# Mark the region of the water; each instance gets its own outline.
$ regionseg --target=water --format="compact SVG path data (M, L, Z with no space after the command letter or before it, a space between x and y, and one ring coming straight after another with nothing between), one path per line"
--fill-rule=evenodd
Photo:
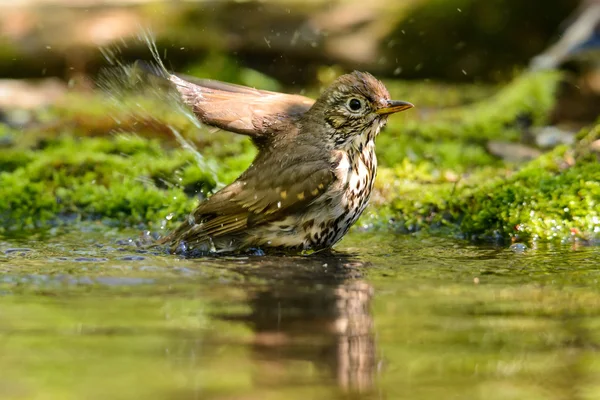
M127 241L139 233L86 224L42 235L0 239L0 398L7 399L330 399L591 399L600 397L600 304L598 263L600 247L547 246L519 251L495 247L482 247L448 239L355 232L345 238L333 256L289 257L240 257L181 260L175 257L141 251Z

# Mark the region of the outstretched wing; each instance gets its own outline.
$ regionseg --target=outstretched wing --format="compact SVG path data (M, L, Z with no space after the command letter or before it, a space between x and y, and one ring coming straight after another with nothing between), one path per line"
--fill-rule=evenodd
M212 80L190 80L171 74L168 78L175 86L185 103L192 107L194 113L202 122L225 130L247 135L259 139L287 128L289 124L307 111L313 104L314 100L303 96L286 94L260 90L238 85L230 84Z
M304 155L275 158L271 155L268 159L279 168L270 170L274 173L269 177L259 176L267 170L259 159L236 181L223 189L198 206L189 219L166 239L176 247L178 242L196 243L226 235L234 235L261 224L282 218L304 208L327 190L335 178L327 158L317 157L318 149L310 148L308 154L301 149L295 153Z

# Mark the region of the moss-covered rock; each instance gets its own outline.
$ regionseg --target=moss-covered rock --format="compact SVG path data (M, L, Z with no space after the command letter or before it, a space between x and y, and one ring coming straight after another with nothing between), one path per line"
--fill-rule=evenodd
M600 235L600 155L592 150L590 145L592 141L600 139L600 123L585 134L576 147L572 148L562 146L530 163L510 177L486 183L465 191L455 200L451 201L455 213L462 216L460 223L461 230L470 235L499 235L517 240L539 239L546 240L559 239L564 240L572 236L583 239L596 238Z
M377 216L392 218L396 227L403 231L447 227L456 234L461 234L472 239L500 240L509 238L514 241L541 240L545 241L578 239L585 240L598 239L600 229L600 156L591 144L600 138L600 123L594 127L583 131L576 146L571 147L561 146L531 162L515 172L509 169L485 168L459 181L452 182L442 176L432 176L430 172L407 162L400 166L382 171L388 186L381 189L387 191L386 197L391 200L389 209L384 208Z
M600 204L598 185L600 178L600 165L591 145L598 137L599 126L581 132L577 146L562 146L523 166L508 162L489 153L487 145L490 140L527 142L531 128L545 125L554 107L555 93L561 80L561 75L553 72L522 75L490 97L469 105L431 112L411 119L408 112L401 121L391 120L389 129L379 137L378 152L382 165L377 182L378 195L373 201L379 206L372 208L375 218L365 218L365 222L374 222L387 227L390 220L394 228L402 232L408 232L425 229L431 232L447 231L474 239L497 240L566 240L574 237L582 239L597 237L600 229L598 211Z
M425 110L419 117L410 119L410 114L405 115L403 120L396 116L392 119L389 127L378 139L378 154L382 165L393 166L407 156L414 162L429 161L439 168L449 168L461 173L476 166L500 164L486 149L487 142L492 139L507 141L520 141L530 127L544 125L554 104L554 94L560 80L560 74L555 72L523 74L490 97L481 101L461 107L449 108L436 112ZM417 102L417 112L420 107Z

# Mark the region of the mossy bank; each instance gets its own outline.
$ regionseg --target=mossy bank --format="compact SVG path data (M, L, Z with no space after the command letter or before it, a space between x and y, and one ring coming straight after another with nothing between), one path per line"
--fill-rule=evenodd
M573 237L593 239L600 228L598 209L600 198L598 154L593 143L599 139L599 126L580 132L576 145L559 147L524 165L503 160L489 152L489 141L522 142L530 130L545 124L554 104L555 90L561 77L555 73L524 74L500 89L483 88L479 94L469 90L462 99L460 87L427 83L409 86L420 102L409 97L402 82L388 82L392 93L417 103L419 113L392 119L388 128L378 139L378 152L382 164L373 203L361 224L408 232L425 229L431 232L459 233L469 237L562 240ZM3 148L0 154L0 228L5 233L85 219L101 220L111 224L131 225L163 233L186 216L196 203L222 185L231 181L251 163L255 150L245 138L196 126L179 106L164 103L153 105L138 101L123 102L118 108L100 94L84 98L70 97L48 109L33 113L33 123L22 129L1 127ZM440 101L445 93L450 100Z

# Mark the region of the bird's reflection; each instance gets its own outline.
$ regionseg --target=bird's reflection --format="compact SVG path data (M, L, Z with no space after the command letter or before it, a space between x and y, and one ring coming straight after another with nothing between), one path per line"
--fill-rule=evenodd
M252 327L254 332L253 351L257 364L261 366L261 373L257 374L257 379L271 380L282 373L287 374L281 363L300 361L310 362L321 376L327 380L334 379L343 390L365 392L372 388L377 363L373 330L373 320L370 308L373 288L361 278L361 271L368 266L349 255L330 254L308 257L262 257L248 261L248 265L239 266L238 272L249 279L267 282L251 291L249 298L250 312L245 314L220 316L225 319L242 321Z

